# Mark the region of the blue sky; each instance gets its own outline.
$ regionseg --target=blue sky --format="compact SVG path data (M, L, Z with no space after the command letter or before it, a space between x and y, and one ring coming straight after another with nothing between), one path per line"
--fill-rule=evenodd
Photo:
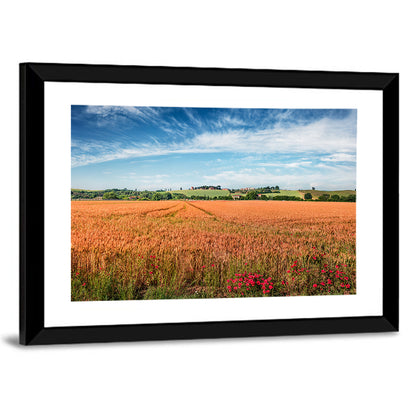
M141 190L176 189L204 185L220 185L224 188L234 188L279 185L281 189L307 189L336 190L356 188L356 145L357 113L356 109L253 109L99 106L86 106L72 105L71 110L71 141L72 187L86 189L128 188Z

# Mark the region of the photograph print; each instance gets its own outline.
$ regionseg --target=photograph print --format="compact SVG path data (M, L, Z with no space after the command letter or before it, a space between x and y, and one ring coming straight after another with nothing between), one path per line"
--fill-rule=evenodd
M282 109L159 107L71 105L71 301L94 301L227 298L356 295L356 157L357 109Z

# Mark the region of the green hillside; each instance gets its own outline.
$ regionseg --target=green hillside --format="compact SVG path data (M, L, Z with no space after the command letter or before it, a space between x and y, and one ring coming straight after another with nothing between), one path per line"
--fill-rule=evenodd
M268 193L264 195L266 195L270 198L276 196L291 196L303 198L303 194L299 191L295 190L280 190L280 192L278 193L272 192L274 193Z
M347 190L331 191L311 190L300 190L301 195L303 199L304 194L309 193L313 194L312 195L313 199L318 199L320 195L327 194L332 195L336 194L340 196L356 195L356 191L352 190Z
M195 190L175 190L170 192L173 193L180 193L185 195L189 197L194 196L205 196L210 197L227 196L231 193L227 190L213 190L197 189Z

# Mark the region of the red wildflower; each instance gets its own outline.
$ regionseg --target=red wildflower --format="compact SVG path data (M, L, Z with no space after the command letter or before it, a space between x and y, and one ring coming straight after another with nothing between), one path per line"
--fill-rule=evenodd
M313 284L313 287L316 288L318 286L315 282L315 284Z

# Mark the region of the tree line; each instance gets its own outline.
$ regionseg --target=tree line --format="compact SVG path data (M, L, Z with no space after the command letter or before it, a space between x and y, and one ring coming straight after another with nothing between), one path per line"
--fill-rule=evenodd
M268 196L268 190L273 189L278 192L277 187L252 189L244 194L235 194L231 193L227 195L214 196L204 195L186 195L182 193L166 191L142 191L123 189L109 189L101 191L79 190L71 190L71 200L97 199L110 200L136 200L149 201L172 200L263 200L278 200L293 201L312 200L314 196L310 193L305 193L303 198L296 196L280 195ZM318 197L317 201L346 202L356 202L356 195L352 194L348 195L328 194L324 193Z

